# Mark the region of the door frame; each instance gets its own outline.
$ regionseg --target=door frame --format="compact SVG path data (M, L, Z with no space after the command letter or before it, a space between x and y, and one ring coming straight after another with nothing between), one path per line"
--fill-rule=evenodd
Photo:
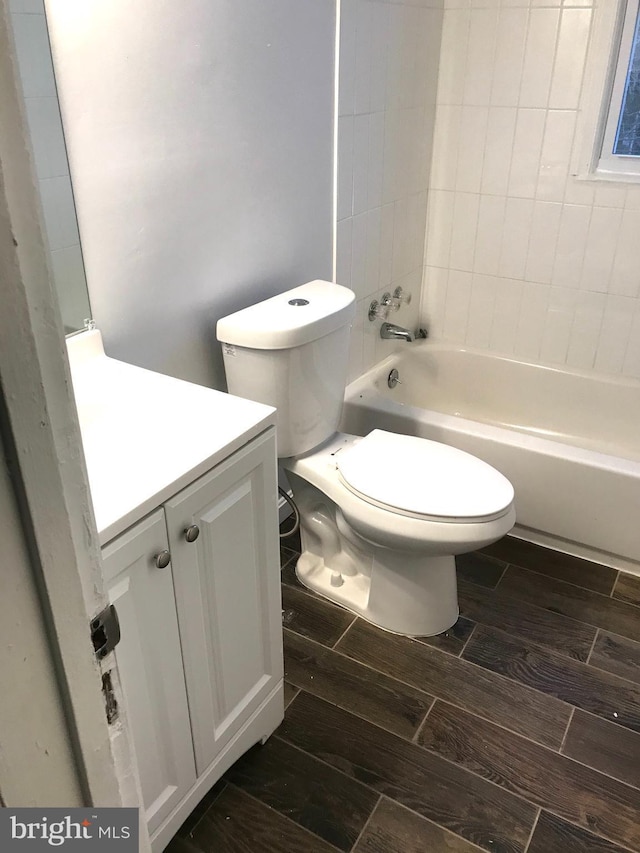
M103 583L98 534L92 508L62 324L41 223L41 213L7 0L0 0L0 279L2 283L0 319L0 392L2 440L42 617L82 799L85 805L106 806L138 805L135 764L124 716L115 727L107 724L101 674L110 668L117 683L114 655L107 657L101 669L94 656L88 623L108 602ZM37 732L29 731L29 719L16 716L10 730L0 731L0 753L4 737L19 740L26 750L21 766L1 767L0 785L6 805L15 805L9 795L13 779L31 772L30 751L41 749ZM56 775L55 762L50 763L51 783L55 789ZM10 603L15 590L8 586L2 593ZM9 692L0 692L0 709Z

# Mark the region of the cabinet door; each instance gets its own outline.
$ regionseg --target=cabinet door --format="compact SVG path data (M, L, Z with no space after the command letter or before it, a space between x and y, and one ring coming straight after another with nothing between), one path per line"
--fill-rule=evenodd
M174 579L198 775L206 769L229 740L276 686L283 674L275 442L273 430L268 431L165 504L169 536L174 562ZM185 529L196 523L201 532L195 542L186 542Z
M164 514L159 510L119 537L103 550L104 573L111 602L116 606L121 628L121 641L115 652L139 769L145 817L151 834L179 802L195 781L195 768L173 586L171 562L165 569L156 568L154 556L168 547Z

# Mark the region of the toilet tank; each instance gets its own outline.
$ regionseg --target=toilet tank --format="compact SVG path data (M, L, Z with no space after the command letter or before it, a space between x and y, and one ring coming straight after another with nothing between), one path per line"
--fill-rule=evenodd
M348 366L350 327L355 314L355 298L352 291L339 285L317 280L303 285L220 319L217 324L217 338L222 344L225 370L229 393L276 407L278 455L282 457L300 455L319 445L337 430L341 414Z

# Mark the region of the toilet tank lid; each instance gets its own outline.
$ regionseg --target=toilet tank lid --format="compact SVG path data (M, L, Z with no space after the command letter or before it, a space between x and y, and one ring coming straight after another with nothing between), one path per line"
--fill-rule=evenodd
M355 314L355 295L350 289L330 282L315 280L219 319L216 330L217 339L223 343L254 349L288 349L316 340L351 322Z

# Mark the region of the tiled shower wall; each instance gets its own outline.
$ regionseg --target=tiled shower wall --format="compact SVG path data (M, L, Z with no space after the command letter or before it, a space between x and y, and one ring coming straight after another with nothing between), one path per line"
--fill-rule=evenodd
M392 351L397 344L379 339L380 320L370 324L366 316L370 301L399 285L414 298L388 319L413 330L418 321L422 275L427 196L433 134L442 15L442 0L414 0L410 2L382 2L378 0L342 0L339 69L337 282L353 289L358 301L358 312L352 335L349 380Z
M437 116L430 186L423 305L433 336L530 359L640 377L640 186L576 180L568 174L594 6L582 0L502 0L446 0L437 99Z

